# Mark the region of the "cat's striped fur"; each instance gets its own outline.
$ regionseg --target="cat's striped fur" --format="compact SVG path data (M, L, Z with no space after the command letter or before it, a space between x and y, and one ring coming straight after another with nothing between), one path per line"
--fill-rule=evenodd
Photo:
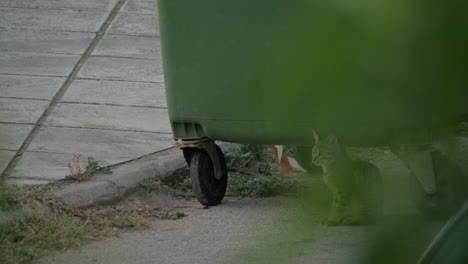
M312 162L323 169L324 182L332 193L333 197L333 201L329 216L326 222L327 225L361 225L374 224L382 217L383 191L383 185L381 176L378 169L369 162L351 160L342 149L335 135L330 134L325 140L321 141L317 133L313 130L315 141L312 153Z

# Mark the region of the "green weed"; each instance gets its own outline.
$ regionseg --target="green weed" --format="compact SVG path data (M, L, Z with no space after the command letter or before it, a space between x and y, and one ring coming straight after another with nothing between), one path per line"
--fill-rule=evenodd
M170 176L163 180L155 179L148 180L141 183L140 184L141 187L149 191L162 191L178 197L182 197L185 198L193 196L191 188L191 183L190 174L187 168L173 172Z
M148 213L148 216L154 216L164 220L176 220L182 218L186 216L186 214L181 212L174 212L176 213L165 211L161 211L157 210L159 211L152 211Z
M286 179L282 177L276 175L265 177L255 177L239 174L235 174L230 177L228 185L228 189L227 193L229 196L242 197L268 197L278 195L287 194L295 191L297 184L294 180Z
M291 174L278 172L278 164L276 155L271 148L265 146L255 145L244 145L239 152L226 152L225 156L229 175L227 195L235 197L266 197L285 194L292 192L297 185L295 181L290 178ZM175 172L163 181L159 180L148 180L139 185L149 191L163 191L175 196L184 197L192 197L190 173L188 169L184 169Z

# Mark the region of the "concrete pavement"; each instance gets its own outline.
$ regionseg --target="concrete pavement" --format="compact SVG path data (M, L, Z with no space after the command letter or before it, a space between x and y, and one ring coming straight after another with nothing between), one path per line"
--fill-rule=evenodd
M68 173L67 164L72 158L73 153L80 154L83 166L88 157L93 157L105 166L126 161L174 146L167 114L159 36L156 0L5 0L0 2L0 169L11 183L44 183L64 178Z

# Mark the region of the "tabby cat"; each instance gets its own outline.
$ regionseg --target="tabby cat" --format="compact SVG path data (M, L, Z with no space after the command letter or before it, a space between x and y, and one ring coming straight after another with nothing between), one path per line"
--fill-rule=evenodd
M331 134L322 142L317 133L313 131L315 142L312 152L312 162L316 165L322 167L324 180L325 184L332 193L333 199L331 210L325 224L330 226L343 225L367 225L377 223L382 214L383 194L383 183L379 170L369 162L351 160L342 149L335 135Z

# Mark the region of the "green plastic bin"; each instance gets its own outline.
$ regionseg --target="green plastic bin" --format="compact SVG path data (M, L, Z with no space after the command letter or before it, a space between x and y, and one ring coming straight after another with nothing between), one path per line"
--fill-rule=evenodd
M215 148L200 145L205 139L254 144L286 144L300 146L313 146L312 129L325 133L334 132L345 145L370 146L423 144L434 141L446 128L467 119L468 70L468 39L466 3L458 1L443 2L415 0L378 1L248 0L159 0L159 17L168 109L174 137L186 143L184 152L190 164L194 153L200 152L212 160L206 159L206 170L213 169L217 180L222 178L220 159ZM213 202L201 202L207 204L216 204L222 200L215 198ZM219 183L223 190L224 181Z

